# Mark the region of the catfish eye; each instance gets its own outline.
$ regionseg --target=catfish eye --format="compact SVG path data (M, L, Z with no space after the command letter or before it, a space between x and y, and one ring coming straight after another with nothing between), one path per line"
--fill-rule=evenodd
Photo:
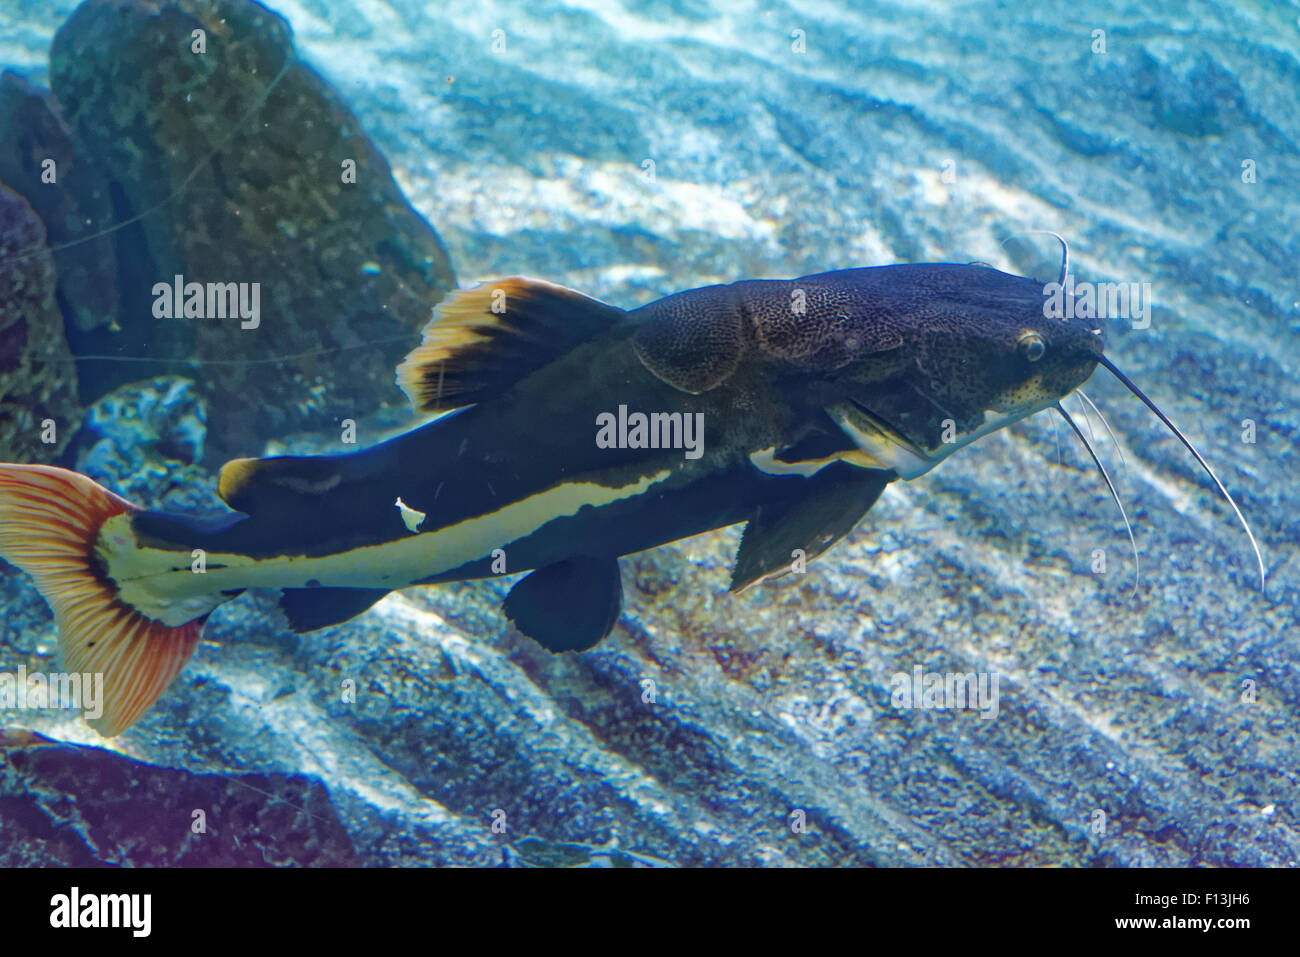
M1046 346L1041 336L1033 332L1027 332L1020 337L1018 344L1018 348L1027 361L1036 362L1045 354Z

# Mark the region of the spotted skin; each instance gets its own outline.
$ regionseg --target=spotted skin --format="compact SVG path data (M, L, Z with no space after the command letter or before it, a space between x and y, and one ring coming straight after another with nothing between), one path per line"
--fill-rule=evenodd
M1010 412L1062 398L1088 378L1105 346L1101 330L1086 318L1067 321L1045 315L1043 283L981 265L925 264L850 269L789 280L752 280L682 292L632 312L640 321L635 341L638 356L659 378L692 393L721 387L728 377L747 369L765 368L777 379L790 379L820 407L844 399L857 402L922 450L938 449L946 432L968 433L980 427L987 411Z

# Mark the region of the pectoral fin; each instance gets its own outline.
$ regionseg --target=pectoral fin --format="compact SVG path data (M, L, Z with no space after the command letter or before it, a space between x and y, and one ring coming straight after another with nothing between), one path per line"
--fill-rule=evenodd
M621 612L622 596L621 576L616 558L584 557L568 559L533 571L513 587L503 605L504 612L520 631L554 653L587 650L607 636L613 628Z
M760 507L745 528L735 563L730 590L738 593L756 583L788 573L797 559L812 560L853 529L896 475L891 471L859 468L838 462L822 469L807 480L798 497L778 504Z

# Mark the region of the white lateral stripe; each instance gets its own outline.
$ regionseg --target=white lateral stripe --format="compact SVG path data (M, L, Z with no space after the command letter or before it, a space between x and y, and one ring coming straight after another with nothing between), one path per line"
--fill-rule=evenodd
M466 519L452 526L377 545L365 546L341 553L317 557L287 556L259 559L237 554L207 553L205 573L171 570L189 559L185 553L138 548L106 555L109 573L119 586L122 599L145 614L165 620L176 615L184 597L250 587L299 588L314 580L324 587L370 587L398 589L491 555L492 550L526 538L554 519L575 515L583 507L597 508L638 496L674 473L669 468L617 489L589 482L564 483L506 505L494 512Z

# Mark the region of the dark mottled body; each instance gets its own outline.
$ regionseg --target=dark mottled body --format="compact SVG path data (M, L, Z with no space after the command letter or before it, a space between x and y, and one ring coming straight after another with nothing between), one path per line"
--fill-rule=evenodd
M807 500L832 486L865 511L889 480L917 475L968 439L944 442L941 433L976 437L991 411L1013 415L1056 398L1086 376L1101 340L1091 332L1042 318L1042 284L984 267L939 264L846 270L791 280L746 281L680 292L628 313L545 284L505 281L501 313L487 309L483 292L462 293L464 318L436 328L441 344L407 372L407 391L424 392L425 406L474 404L380 445L347 454L261 460L222 486L228 502L248 516L215 528L170 516L139 514L133 524L143 545L243 555L270 572L273 558L357 555L353 565L298 563L291 575L282 562L264 583L292 589L362 589L329 614L299 614L300 624L314 625L369 603L388 589L536 569L576 558L611 559L673 540L784 510L806 511L805 525L765 543L748 536L751 548L769 551L735 581L739 586L780 571L797 547L815 555L852 526L837 510L830 519ZM622 406L632 412L703 416L704 437L701 457L688 459L680 449L602 448L596 442L597 418ZM377 559L376 546L407 542L413 533L395 502L424 515L416 534L427 540L427 553ZM1027 359L1016 343L1028 333L1057 341L1055 363ZM635 491L584 504L559 493L589 487ZM456 537L472 519L484 537L468 552Z
M689 290L628 312L545 282L515 278L456 292L437 307L420 344L398 368L398 381L419 410L449 414L374 447L341 454L232 461L223 468L218 489L232 513L206 519L139 510L72 472L0 464L0 518L8 508L22 520L0 522L0 553L30 570L53 600L68 661L107 674L111 707L100 727L112 735L135 720L187 660L212 609L250 587L278 588L291 626L300 632L348 620L396 588L532 571L512 588L503 609L520 630L554 651L589 648L612 630L622 604L617 557L716 528L747 522L732 577L733 590L782 575L847 535L892 480L915 478L978 437L1057 402L1089 376L1102 354L1101 332L1086 321L1047 318L1042 284L982 266L932 264L844 270L791 280L746 281ZM636 439L635 414L661 417L663 448ZM49 527L49 537L28 543L25 529ZM702 443L692 443L687 424L702 427Z

